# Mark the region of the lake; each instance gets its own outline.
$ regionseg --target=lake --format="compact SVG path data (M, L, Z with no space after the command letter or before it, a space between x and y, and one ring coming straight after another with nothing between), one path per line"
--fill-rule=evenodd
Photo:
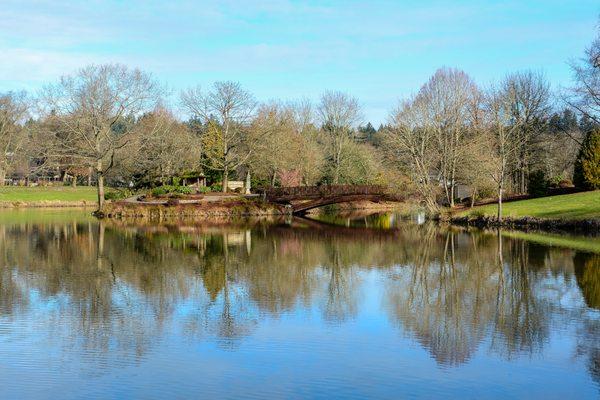
M80 210L0 211L0 399L242 398L545 398L598 398L600 394L600 239L459 229L402 219L392 214L325 217L320 221L297 219L220 224L172 222L160 225L96 220Z

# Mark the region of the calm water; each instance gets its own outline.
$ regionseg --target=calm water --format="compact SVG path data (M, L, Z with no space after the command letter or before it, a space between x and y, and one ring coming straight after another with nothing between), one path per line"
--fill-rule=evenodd
M48 213L7 211L0 214L0 399L83 398L449 398L596 398L600 396L600 255L592 252L600 245L595 238L576 248L546 246L539 236L534 242L506 233L467 232L397 220L388 215L341 220L342 227L297 220L223 227L202 225L140 226L97 222L82 212L54 211Z

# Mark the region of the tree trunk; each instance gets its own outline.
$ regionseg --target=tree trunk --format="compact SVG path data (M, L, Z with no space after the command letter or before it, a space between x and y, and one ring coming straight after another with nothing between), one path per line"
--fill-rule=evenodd
M102 167L102 162L100 159L97 163L97 169L96 167L97 177L97 184L98 206L98 212L102 212L104 207L104 173Z
M74 174L72 177L72 186L74 189L77 185L77 175Z
M248 169L247 171L245 185L245 194L251 194L251 182L250 173Z
M335 185L339 184L341 161L342 153L343 151L342 146L343 148L342 140L343 139L339 138L339 143L336 143L336 150L334 162L335 163L334 167L334 171L333 184Z
M6 171L4 169L0 169L0 186L5 186Z
M93 169L94 168L90 167L88 173L87 182L87 186L92 186L92 179Z
M225 166L223 171L222 186L222 192L225 193L228 191L228 166Z
M102 211L104 207L104 177L103 172L98 172L98 181L97 185L98 201L98 211Z
M501 182L498 187L498 199L497 214L497 218L498 222L501 222L502 220L502 204L503 186Z

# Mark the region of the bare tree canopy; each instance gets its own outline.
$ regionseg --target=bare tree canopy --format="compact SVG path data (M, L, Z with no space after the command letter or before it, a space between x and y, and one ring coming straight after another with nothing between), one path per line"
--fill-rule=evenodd
M51 117L59 118L66 136L61 149L71 156L79 158L81 164L95 168L98 179L98 210L102 211L104 200L104 174L113 167L116 153L129 143L135 118L145 111L151 110L158 105L163 93L163 89L152 76L137 69L131 69L119 64L107 64L105 65L91 65L81 69L74 74L62 77L58 83L47 87L43 98L47 111Z
M471 127L476 123L479 95L478 89L474 82L465 72L456 69L442 68L435 73L426 84L422 86L417 96L417 103L423 104L425 113L422 129L431 130L435 138L440 156L439 163L439 174L448 204L454 207L455 188L457 184L457 176L459 165L466 155L467 144L473 131Z
M600 123L600 37L599 35L586 50L583 58L579 60L570 63L575 83L572 87L567 90L563 97L567 103L569 105L587 117L593 119L596 123Z
M256 103L252 95L243 89L238 82L224 81L226 82L216 82L211 90L205 93L200 87L185 90L181 95L181 104L193 117L200 118L206 126L203 133L202 150L207 162L207 167L221 171L223 175L222 186L224 193L228 188L228 180L230 171L234 170L246 162L251 154L251 147L245 146L245 142L247 134L247 125L250 121L256 107Z
M332 181L335 185L340 182L341 167L344 161L344 157L348 154L347 150L355 135L355 128L362 118L361 111L358 100L345 93L336 91L323 93L319 106L317 109L317 113L328 142L329 152L329 156L332 160Z
M7 171L16 160L19 151L27 139L27 135L24 128L24 124L29 115L29 106L27 97L24 92L15 93L15 92L0 94L0 186L4 185Z

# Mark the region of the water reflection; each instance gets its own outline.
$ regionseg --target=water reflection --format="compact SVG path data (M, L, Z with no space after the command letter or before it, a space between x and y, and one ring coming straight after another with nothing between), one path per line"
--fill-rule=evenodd
M150 353L161 351L166 337L182 337L197 343L209 342L226 351L240 352L244 343L273 321L304 315L295 327L310 333L318 326L353 328L354 324L373 318L384 317L397 338L406 337L428 352L438 366L454 368L466 364L481 352L501 360L543 357L554 332L575 332L571 356L585 361L589 376L600 382L599 308L600 304L600 256L535 244L494 233L472 232L426 224L399 223L386 217L365 217L364 222L345 228L303 220L217 225L137 225L73 218L61 221L0 224L0 340L9 341L21 334L11 321L29 319L48 336L41 344L48 348L59 342L59 348L71 355L84 354L98 373L141 361ZM365 341L378 340L377 331ZM287 354L307 350L290 348Z

